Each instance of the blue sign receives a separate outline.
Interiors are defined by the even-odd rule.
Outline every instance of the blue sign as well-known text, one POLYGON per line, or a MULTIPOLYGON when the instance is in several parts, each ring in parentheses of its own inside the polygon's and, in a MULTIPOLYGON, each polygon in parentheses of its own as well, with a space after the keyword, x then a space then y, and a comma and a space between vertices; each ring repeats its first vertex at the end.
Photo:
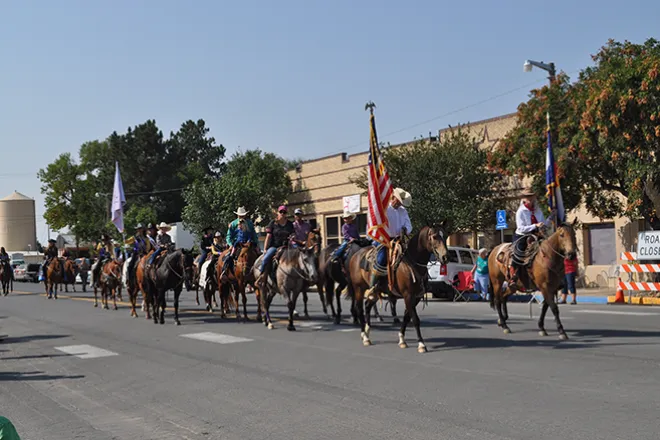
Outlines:
POLYGON ((496 226, 496 230, 501 230, 508 229, 508 225, 506 219, 506 211, 504 210, 498 210, 496 214, 496 219, 497 221, 496 226))

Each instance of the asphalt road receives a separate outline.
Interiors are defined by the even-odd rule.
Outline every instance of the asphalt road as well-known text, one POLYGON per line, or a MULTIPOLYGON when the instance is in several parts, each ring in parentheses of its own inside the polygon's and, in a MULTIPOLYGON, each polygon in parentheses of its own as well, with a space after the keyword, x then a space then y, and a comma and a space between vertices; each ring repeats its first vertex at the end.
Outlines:
MULTIPOLYGON (((312 321, 298 321, 298 332, 287 332, 282 322, 272 331, 255 322, 241 324, 207 313, 194 304, 194 293, 184 293, 182 325, 177 327, 168 312, 165 325, 131 317, 124 304, 118 311, 93 308, 87 293, 52 301, 35 292, 42 289, 34 284, 15 283, 14 293, 0 299, 0 334, 6 335, 0 346, 0 413, 14 422, 24 440, 119 439, 479 439, 656 439, 660 431, 657 376, 660 359, 660 307, 562 305, 561 311, 570 341, 558 341, 552 317, 546 321, 550 337, 538 337, 535 321, 528 320, 528 305, 510 305, 512 335, 505 335, 497 328, 494 313, 483 303, 457 304, 432 301, 421 313, 423 331, 430 353, 417 354, 413 329, 408 332, 409 349, 401 349, 390 317, 374 328, 371 347, 362 347, 360 335, 348 322, 336 327, 322 318, 317 294, 310 296, 312 321)), ((276 316, 285 317, 284 301, 276 299, 272 308, 276 316)), ((254 295, 249 295, 250 313, 254 318, 254 295)))

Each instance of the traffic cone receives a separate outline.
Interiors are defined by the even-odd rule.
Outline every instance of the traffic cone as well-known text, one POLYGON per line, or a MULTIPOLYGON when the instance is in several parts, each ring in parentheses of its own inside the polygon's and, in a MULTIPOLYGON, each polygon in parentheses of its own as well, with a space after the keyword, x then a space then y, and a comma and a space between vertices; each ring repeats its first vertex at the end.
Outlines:
POLYGON ((620 277, 618 280, 616 294, 614 303, 617 304, 625 304, 625 300, 623 291, 620 285, 620 277))

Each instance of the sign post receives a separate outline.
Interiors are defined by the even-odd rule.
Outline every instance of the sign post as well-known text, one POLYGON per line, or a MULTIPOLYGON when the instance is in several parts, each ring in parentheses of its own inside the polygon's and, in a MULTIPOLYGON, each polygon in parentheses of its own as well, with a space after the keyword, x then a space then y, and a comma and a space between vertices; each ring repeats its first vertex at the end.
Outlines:
POLYGON ((496 230, 500 230, 501 234, 501 243, 504 243, 504 230, 509 228, 506 219, 506 211, 504 210, 498 210, 496 213, 496 230))

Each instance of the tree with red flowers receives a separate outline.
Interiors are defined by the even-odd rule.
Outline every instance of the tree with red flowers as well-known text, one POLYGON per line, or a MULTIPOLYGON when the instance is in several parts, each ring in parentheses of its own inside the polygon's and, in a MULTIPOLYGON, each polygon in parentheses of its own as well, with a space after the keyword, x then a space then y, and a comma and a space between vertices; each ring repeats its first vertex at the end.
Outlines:
POLYGON ((660 42, 650 38, 644 44, 622 43, 611 40, 593 57, 594 65, 581 71, 577 82, 571 83, 566 75, 560 74, 551 85, 532 91, 529 100, 518 107, 518 124, 489 156, 489 165, 507 174, 533 177, 534 187, 542 193, 545 182, 546 112, 550 113, 552 143, 566 209, 571 209, 583 204, 590 213, 601 218, 624 216, 631 218, 643 217, 652 229, 660 229, 660 165, 660 42))

